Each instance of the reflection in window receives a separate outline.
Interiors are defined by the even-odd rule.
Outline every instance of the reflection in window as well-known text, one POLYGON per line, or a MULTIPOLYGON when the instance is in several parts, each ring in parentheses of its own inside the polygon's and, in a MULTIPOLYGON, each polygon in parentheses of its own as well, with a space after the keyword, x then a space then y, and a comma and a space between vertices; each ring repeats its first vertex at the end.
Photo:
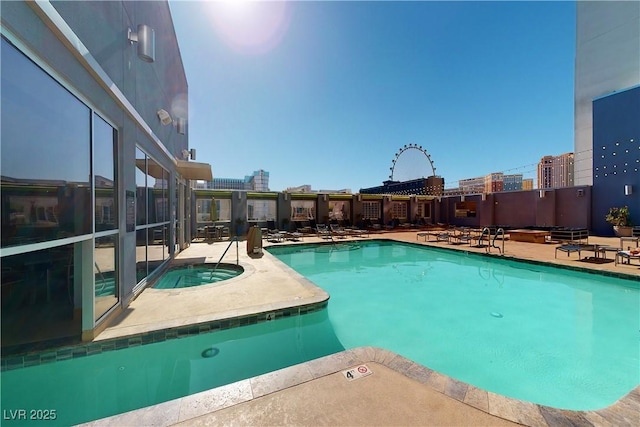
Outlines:
POLYGON ((276 200, 253 199, 249 199, 247 202, 247 221, 261 221, 274 220, 276 216, 276 200))
POLYGON ((316 204, 315 200, 292 200, 291 203, 291 221, 308 221, 315 218, 316 204))
POLYGON ((80 334, 80 319, 73 320, 74 284, 73 253, 73 244, 58 247, 3 257, 1 279, 2 286, 1 305, 1 338, 3 347, 46 339, 76 336, 80 334))
POLYGON ((150 274, 161 265, 163 261, 169 258, 170 252, 168 245, 170 224, 169 195, 168 185, 171 174, 157 162, 141 150, 136 147, 136 200, 137 204, 136 211, 138 228, 136 232, 136 269, 139 282, 150 274))
POLYGON ((146 194, 147 190, 147 157, 145 153, 138 148, 136 148, 136 171, 135 175, 136 183, 136 225, 142 225, 147 224, 146 205, 147 198, 146 194))
POLYGON ((136 231, 136 273, 137 283, 144 279, 148 275, 147 266, 147 229, 140 229, 136 231))
POLYGON ((3 38, 1 53, 2 72, 1 76, 1 161, 2 179, 1 183, 2 211, 2 247, 44 241, 91 233, 90 182, 90 109, 22 54, 3 38))
POLYGON ((350 201, 329 201, 329 220, 341 221, 345 220, 350 219, 350 201))
POLYGON ((110 125, 94 113, 94 182, 96 194, 95 197, 95 231, 112 230, 117 228, 117 214, 116 165, 115 161, 116 157, 117 137, 116 131, 110 125))
POLYGON ((112 235, 108 236, 95 238, 95 247, 94 251, 95 255, 94 269, 95 285, 95 308, 94 317, 96 321, 118 302, 118 280, 116 266, 117 253, 116 242, 117 235, 112 235))

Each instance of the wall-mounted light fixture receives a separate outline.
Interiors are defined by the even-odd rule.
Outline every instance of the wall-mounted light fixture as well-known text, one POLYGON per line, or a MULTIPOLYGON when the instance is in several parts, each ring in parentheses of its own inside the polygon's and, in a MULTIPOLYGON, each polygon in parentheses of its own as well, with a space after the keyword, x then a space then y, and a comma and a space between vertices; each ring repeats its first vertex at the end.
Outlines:
POLYGON ((624 188, 624 192, 626 196, 632 195, 632 185, 625 185, 624 188))
POLYGON ((540 190, 539 192, 539 196, 540 198, 544 198, 546 193, 545 190, 540 190))
POLYGON ((363 195, 359 194, 357 196, 357 201, 360 202, 362 201, 362 196, 363 195))
POLYGON ((327 194, 324 194, 323 196, 323 200, 325 203, 328 199, 328 198, 327 194))
POLYGON ((137 53, 140 59, 146 62, 152 63, 155 59, 155 33, 153 29, 147 25, 141 24, 137 26, 137 32, 133 32, 129 27, 128 32, 128 39, 131 44, 137 43, 137 53))
POLYGON ((168 125, 172 123, 172 119, 169 113, 165 110, 161 109, 157 111, 157 113, 158 117, 163 125, 168 125))
POLYGON ((184 135, 186 131, 186 120, 183 118, 177 118, 174 122, 174 124, 176 128, 178 134, 184 135))
POLYGON ((487 194, 486 193, 482 193, 481 198, 482 201, 486 201, 487 197, 487 194))
POLYGON ((465 195, 463 195, 465 194, 461 195, 461 202, 465 202, 465 195))

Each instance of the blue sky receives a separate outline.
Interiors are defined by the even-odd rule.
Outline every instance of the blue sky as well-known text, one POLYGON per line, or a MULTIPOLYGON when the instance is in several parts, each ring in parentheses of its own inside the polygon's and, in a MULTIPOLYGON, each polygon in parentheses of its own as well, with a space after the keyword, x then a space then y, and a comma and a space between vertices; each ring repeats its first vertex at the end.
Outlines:
MULTIPOLYGON (((197 149, 197 161, 211 163, 214 177, 241 178, 260 168, 270 172, 270 189, 276 191, 308 183, 314 190, 350 188, 353 192, 380 184, 388 178, 395 154, 406 144, 420 144, 431 156, 438 175, 444 177, 446 188, 457 186, 457 181, 494 172, 517 173, 535 179, 537 163, 543 155, 556 155, 573 151, 573 85, 575 50, 575 2, 244 2, 170 1, 172 14, 189 86, 189 146, 197 149)), ((393 179, 403 180, 432 175, 430 163, 418 150, 411 149, 398 156, 393 179)))

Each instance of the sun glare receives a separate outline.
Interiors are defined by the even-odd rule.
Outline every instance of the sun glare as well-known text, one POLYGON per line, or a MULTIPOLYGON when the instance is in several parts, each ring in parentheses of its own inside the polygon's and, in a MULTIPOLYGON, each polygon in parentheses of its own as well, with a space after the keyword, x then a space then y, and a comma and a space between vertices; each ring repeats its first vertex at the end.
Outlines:
POLYGON ((260 54, 266 53, 278 45, 288 28, 290 17, 290 8, 288 2, 255 1, 243 0, 231 0, 227 1, 215 1, 209 2, 209 9, 215 31, 230 47, 241 53, 260 54))

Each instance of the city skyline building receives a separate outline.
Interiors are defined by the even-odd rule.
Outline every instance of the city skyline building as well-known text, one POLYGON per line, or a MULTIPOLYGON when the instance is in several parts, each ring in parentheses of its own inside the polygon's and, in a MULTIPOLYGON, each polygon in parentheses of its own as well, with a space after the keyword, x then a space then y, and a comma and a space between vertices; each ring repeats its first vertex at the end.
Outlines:
POLYGON ((566 153, 556 156, 543 156, 538 164, 538 188, 544 189, 570 187, 574 185, 574 153, 566 153))
POLYGON ((227 190, 240 190, 262 192, 269 192, 269 172, 260 169, 252 173, 252 175, 247 175, 243 178, 215 178, 211 181, 201 181, 196 184, 195 189, 202 189, 227 190))

